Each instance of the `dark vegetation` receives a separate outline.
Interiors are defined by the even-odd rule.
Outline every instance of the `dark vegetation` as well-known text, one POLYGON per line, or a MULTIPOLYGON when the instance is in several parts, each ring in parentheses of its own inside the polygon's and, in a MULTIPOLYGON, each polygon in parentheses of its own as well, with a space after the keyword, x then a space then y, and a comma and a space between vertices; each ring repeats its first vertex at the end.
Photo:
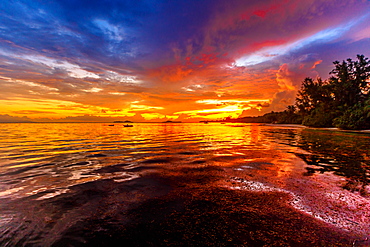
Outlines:
POLYGON ((295 105, 290 105, 285 111, 268 113, 262 116, 256 117, 248 117, 236 119, 236 122, 283 123, 296 124, 301 124, 313 127, 337 127, 343 129, 357 130, 360 129, 370 129, 370 60, 362 55, 357 55, 357 60, 348 59, 342 62, 336 61, 334 63, 335 68, 330 72, 331 77, 324 81, 320 78, 314 80, 310 77, 303 80, 301 88, 298 92, 295 105))

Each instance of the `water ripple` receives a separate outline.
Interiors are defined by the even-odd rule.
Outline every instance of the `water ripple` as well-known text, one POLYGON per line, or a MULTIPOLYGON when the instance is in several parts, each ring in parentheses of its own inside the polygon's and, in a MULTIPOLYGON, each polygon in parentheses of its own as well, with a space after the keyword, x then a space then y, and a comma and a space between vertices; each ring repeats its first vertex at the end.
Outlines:
POLYGON ((285 193, 292 196, 291 205, 296 208, 329 223, 338 222, 349 231, 363 233, 368 220, 360 217, 358 212, 352 211, 367 208, 359 204, 369 201, 370 164, 369 135, 338 133, 296 128, 282 128, 252 124, 179 124, 170 126, 165 124, 136 124, 135 128, 125 129, 120 125, 90 124, 0 124, 1 137, 0 144, 0 224, 0 245, 50 245, 63 238, 63 234, 78 226, 84 220, 94 221, 103 217, 106 224, 122 228, 126 221, 126 211, 133 206, 174 189, 176 195, 195 194, 212 187, 268 193, 285 193), (314 191, 321 195, 323 206, 316 208, 313 202, 314 191), (331 216, 325 217, 324 212, 328 207, 332 207, 331 216), (335 214, 333 209, 340 209, 343 214, 335 214), (324 193, 321 187, 331 190, 324 193), (346 219, 359 223, 349 223, 346 219), (102 210, 106 206, 109 210, 102 210))

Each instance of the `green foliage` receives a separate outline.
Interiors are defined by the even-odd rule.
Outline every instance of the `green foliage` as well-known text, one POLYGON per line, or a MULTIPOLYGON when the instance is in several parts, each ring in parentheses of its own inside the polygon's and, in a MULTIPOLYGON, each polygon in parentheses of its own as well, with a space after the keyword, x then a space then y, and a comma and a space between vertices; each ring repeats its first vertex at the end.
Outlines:
POLYGON ((317 107, 322 104, 330 104, 332 100, 331 93, 331 85, 327 81, 323 81, 319 77, 316 82, 311 78, 306 78, 302 83, 301 90, 299 90, 296 100, 296 105, 300 112, 304 115, 308 114, 317 107))
POLYGON ((327 107, 323 104, 322 104, 312 110, 309 115, 305 116, 302 123, 304 125, 312 127, 330 127, 332 126, 332 122, 335 115, 335 113, 331 111, 331 109, 327 107))
POLYGON ((370 129, 370 100, 369 100, 365 102, 365 105, 359 103, 353 106, 348 108, 342 115, 334 119, 334 126, 335 126, 342 129, 349 129, 353 130, 364 129, 370 129))
POLYGON ((300 124, 302 123, 302 119, 301 115, 297 114, 296 107, 292 105, 291 105, 286 108, 288 109, 282 112, 276 113, 276 123, 284 124, 289 123, 296 124, 300 124))

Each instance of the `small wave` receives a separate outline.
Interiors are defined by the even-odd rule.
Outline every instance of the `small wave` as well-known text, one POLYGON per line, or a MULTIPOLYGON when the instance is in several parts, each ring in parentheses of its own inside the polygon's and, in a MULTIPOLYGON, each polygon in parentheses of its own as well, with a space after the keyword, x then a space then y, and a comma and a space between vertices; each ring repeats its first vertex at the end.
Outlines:
POLYGON ((49 199, 62 194, 65 193, 69 192, 69 189, 58 189, 60 190, 56 190, 54 191, 56 192, 48 193, 36 199, 37 200, 42 200, 49 199))
POLYGON ((240 184, 237 186, 231 186, 228 188, 235 189, 242 189, 251 191, 268 192, 280 192, 285 191, 279 188, 278 188, 264 184, 264 183, 256 181, 246 180, 242 178, 238 177, 234 177, 230 179, 231 182, 235 184, 240 184))

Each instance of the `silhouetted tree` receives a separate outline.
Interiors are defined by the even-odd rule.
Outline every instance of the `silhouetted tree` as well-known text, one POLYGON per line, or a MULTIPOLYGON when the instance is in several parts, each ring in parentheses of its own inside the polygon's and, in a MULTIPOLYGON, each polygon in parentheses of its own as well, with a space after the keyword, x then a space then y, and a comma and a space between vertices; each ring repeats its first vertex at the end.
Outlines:
POLYGON ((323 81, 319 78, 315 81, 311 78, 307 78, 303 81, 301 89, 298 93, 296 100, 296 104, 303 119, 303 124, 316 127, 328 127, 334 125, 341 128, 348 129, 358 129, 369 128, 369 111, 364 109, 369 109, 370 83, 370 61, 362 55, 357 55, 357 62, 350 59, 341 62, 337 61, 334 62, 335 67, 330 73, 332 75, 328 81, 323 81))
POLYGON ((299 113, 302 117, 302 121, 304 125, 318 127, 325 127, 332 126, 332 119, 334 115, 332 106, 333 104, 333 97, 331 91, 332 86, 326 81, 322 81, 321 77, 315 81, 311 78, 306 78, 303 82, 301 88, 298 93, 296 100, 296 105, 299 110, 299 113))
POLYGON ((296 100, 296 105, 302 115, 308 115, 312 110, 316 108, 321 104, 327 104, 331 103, 332 99, 331 92, 330 93, 331 85, 326 81, 322 81, 321 77, 315 81, 311 78, 306 78, 302 83, 301 89, 298 92, 296 100))
POLYGON ((350 59, 341 62, 337 61, 333 62, 336 67, 329 73, 332 75, 328 80, 324 81, 320 78, 314 80, 308 77, 303 80, 301 88, 298 92, 295 105, 288 106, 286 110, 281 112, 271 112, 259 117, 244 119, 247 121, 271 123, 301 123, 308 126, 319 127, 328 127, 335 126, 344 129, 370 129, 370 60, 362 55, 357 55, 357 62, 350 59))
MULTIPOLYGON (((332 91, 334 95, 334 100, 337 107, 342 108, 351 107, 358 103, 364 103, 369 97, 370 83, 368 79, 370 78, 370 64, 369 60, 362 55, 357 55, 357 61, 353 61, 352 59, 347 59, 347 61, 342 61, 342 64, 338 61, 334 61, 335 68, 329 73, 333 75, 329 80, 329 82, 332 87, 332 91)), ((345 110, 344 108, 339 110, 345 110)))
POLYGON ((336 127, 347 129, 365 129, 370 128, 369 103, 370 105, 370 63, 369 59, 364 57, 364 55, 357 55, 357 62, 350 59, 341 62, 334 61, 335 69, 330 73, 334 75, 330 79, 330 84, 332 85, 336 109, 340 112, 333 122, 336 127))

